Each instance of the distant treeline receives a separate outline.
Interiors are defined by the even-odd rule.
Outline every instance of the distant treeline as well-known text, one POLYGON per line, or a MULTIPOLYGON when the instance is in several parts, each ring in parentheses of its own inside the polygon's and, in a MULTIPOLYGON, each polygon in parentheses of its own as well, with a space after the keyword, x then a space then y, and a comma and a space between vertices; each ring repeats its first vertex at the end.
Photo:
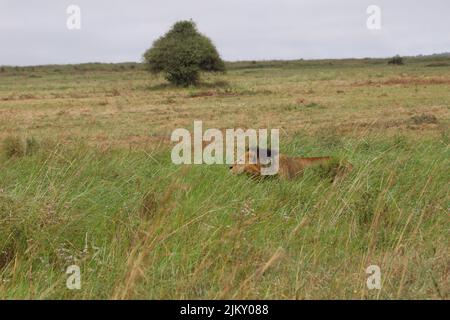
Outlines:
MULTIPOLYGON (((355 59, 329 59, 307 60, 302 59, 294 60, 278 60, 242 61, 226 62, 226 70, 248 69, 267 68, 304 68, 327 67, 362 67, 365 65, 386 65, 391 58, 365 58, 355 59)), ((146 67, 143 63, 128 62, 122 63, 88 63, 78 64, 56 65, 24 66, 0 66, 0 74, 11 74, 35 72, 53 73, 78 72, 102 72, 118 72, 135 70, 136 71, 144 71, 146 67)), ((404 57, 405 64, 422 63, 429 67, 443 67, 450 66, 450 56, 435 54, 437 55, 424 56, 404 57)))

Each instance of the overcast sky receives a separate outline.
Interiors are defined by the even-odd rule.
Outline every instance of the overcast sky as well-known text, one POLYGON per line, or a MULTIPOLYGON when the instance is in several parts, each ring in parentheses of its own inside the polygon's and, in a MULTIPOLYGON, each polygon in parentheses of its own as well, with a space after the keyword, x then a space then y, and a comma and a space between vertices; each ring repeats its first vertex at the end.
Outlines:
POLYGON ((194 19, 200 31, 212 39, 224 59, 231 60, 366 57, 383 57, 397 54, 404 55, 429 54, 450 51, 450 0, 258 0, 74 0, 0 0, 0 65, 27 65, 102 62, 140 61, 143 53, 155 39, 166 32, 175 21, 182 19, 194 19), (69 16, 65 11, 70 4, 78 5, 81 10, 81 30, 69 30, 65 24, 69 16), (378 5, 381 10, 381 30, 369 30, 365 24, 369 16, 365 11, 369 5, 378 5))

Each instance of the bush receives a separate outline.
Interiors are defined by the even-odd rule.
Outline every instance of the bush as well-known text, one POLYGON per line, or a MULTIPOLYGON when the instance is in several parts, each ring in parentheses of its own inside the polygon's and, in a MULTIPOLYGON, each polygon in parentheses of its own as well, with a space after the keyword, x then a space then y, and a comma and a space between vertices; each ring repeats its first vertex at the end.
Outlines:
POLYGON ((224 71, 226 67, 224 63, 210 39, 198 32, 194 21, 180 21, 175 23, 171 30, 154 42, 151 48, 144 53, 144 60, 149 70, 153 73, 164 73, 166 79, 173 84, 180 86, 185 86, 194 85, 198 83, 201 71, 224 71))
POLYGON ((393 57, 388 61, 388 64, 399 65, 403 65, 404 63, 404 62, 402 57, 398 55, 397 55, 393 57))

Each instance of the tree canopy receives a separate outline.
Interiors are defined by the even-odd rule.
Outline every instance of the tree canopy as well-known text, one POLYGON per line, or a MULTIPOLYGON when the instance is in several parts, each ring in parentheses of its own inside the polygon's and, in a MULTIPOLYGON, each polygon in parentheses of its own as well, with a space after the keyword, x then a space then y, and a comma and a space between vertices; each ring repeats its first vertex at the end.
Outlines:
POLYGON ((225 65, 213 43, 209 38, 199 33, 193 21, 180 21, 175 23, 172 27, 166 34, 155 41, 150 49, 144 53, 144 60, 147 65, 149 70, 153 73, 164 73, 166 79, 173 84, 185 86, 192 85, 198 83, 201 71, 225 71, 225 65))

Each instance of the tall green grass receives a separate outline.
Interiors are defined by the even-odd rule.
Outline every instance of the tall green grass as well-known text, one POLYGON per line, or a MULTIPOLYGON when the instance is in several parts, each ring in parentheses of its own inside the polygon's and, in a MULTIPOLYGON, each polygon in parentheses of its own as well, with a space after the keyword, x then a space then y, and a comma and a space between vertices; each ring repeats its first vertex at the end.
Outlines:
POLYGON ((288 298, 448 298, 449 164, 450 155, 447 143, 438 139, 414 141, 404 137, 367 137, 359 139, 297 137, 283 148, 287 153, 311 156, 331 154, 347 159, 355 168, 344 180, 333 183, 317 168, 306 171, 303 176, 293 181, 274 179, 255 181, 243 176, 230 175, 226 166, 177 166, 170 163, 170 150, 103 150, 77 143, 66 145, 34 143, 35 152, 10 156, 3 150, 0 167, 0 298, 151 298, 288 298), (382 274, 382 290, 367 290, 365 268, 374 264, 380 266, 382 274), (73 263, 81 267, 81 290, 66 289, 66 268, 73 263))

